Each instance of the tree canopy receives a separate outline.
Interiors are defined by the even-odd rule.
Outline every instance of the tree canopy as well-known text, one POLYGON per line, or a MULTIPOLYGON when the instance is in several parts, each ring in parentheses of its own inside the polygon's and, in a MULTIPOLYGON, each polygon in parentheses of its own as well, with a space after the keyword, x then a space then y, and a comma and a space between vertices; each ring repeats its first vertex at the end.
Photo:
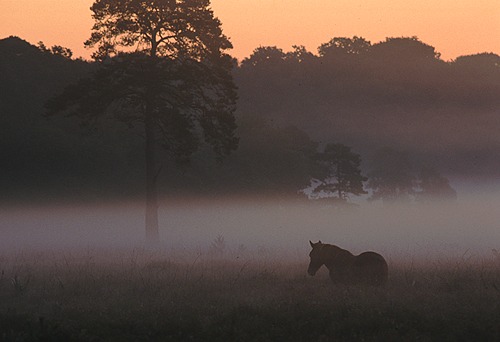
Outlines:
POLYGON ((329 42, 322 44, 318 47, 318 52, 320 57, 332 57, 346 55, 360 55, 368 53, 371 47, 371 43, 365 39, 361 37, 355 36, 351 38, 345 37, 338 37, 332 38, 329 42))
POLYGON ((160 56, 175 59, 187 59, 205 60, 210 57, 218 57, 233 46, 222 31, 220 22, 210 8, 210 0, 96 0, 91 8, 92 17, 95 21, 91 37, 84 44, 89 47, 98 47, 93 57, 102 59, 123 52, 122 48, 148 53, 152 56, 160 56))
POLYGON ((406 201, 414 194, 415 178, 409 158, 406 152, 385 147, 379 150, 375 155, 372 162, 372 169, 369 173, 369 178, 368 187, 373 190, 370 200, 377 200, 381 199, 385 202, 406 201))
POLYGON ((319 184, 314 188, 313 192, 317 194, 324 194, 328 196, 336 196, 337 199, 344 201, 348 199, 349 194, 357 196, 368 193, 363 188, 363 182, 368 179, 362 175, 360 167, 361 161, 361 156, 351 151, 351 148, 342 144, 333 143, 325 146, 323 152, 316 155, 316 160, 326 168, 327 177, 319 184))

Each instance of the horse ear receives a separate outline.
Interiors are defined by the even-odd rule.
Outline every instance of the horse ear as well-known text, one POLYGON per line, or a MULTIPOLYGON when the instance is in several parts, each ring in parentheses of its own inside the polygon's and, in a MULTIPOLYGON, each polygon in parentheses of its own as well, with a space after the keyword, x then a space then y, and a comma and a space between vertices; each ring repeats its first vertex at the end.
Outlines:
POLYGON ((321 240, 319 240, 318 244, 322 244, 321 240))
POLYGON ((314 248, 314 243, 313 243, 309 240, 311 247, 314 248))

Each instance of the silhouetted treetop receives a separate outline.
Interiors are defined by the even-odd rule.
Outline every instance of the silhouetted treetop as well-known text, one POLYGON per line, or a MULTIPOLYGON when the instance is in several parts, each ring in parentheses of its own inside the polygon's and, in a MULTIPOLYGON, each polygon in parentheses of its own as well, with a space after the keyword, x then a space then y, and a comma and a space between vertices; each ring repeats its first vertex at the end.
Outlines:
POLYGON ((41 41, 39 41, 37 45, 40 51, 41 51, 45 53, 52 53, 50 54, 61 56, 68 59, 72 59, 73 53, 71 49, 58 45, 54 45, 50 48, 47 48, 45 44, 41 41))
POLYGON ((293 50, 287 53, 285 57, 288 60, 294 62, 300 63, 307 62, 313 60, 316 56, 307 50, 304 46, 300 45, 294 45, 292 46, 293 50))
POLYGON ((453 63, 453 65, 463 71, 477 73, 483 76, 489 77, 500 74, 500 56, 496 54, 492 53, 481 53, 477 54, 457 57, 453 63))
POLYGON ((310 61, 315 59, 317 57, 301 45, 292 45, 293 50, 285 53, 282 49, 275 46, 262 46, 255 49, 252 54, 241 62, 241 67, 270 67, 275 66, 277 67, 286 63, 288 65, 295 63, 301 63, 310 61))
POLYGON ((414 194, 415 178, 410 160, 407 152, 385 147, 376 152, 373 158, 371 171, 367 174, 369 178, 367 186, 373 190, 370 200, 383 200, 384 202, 403 201, 409 200, 410 196, 414 194))
POLYGON ((371 43, 365 39, 361 37, 355 36, 351 38, 345 37, 340 37, 332 38, 330 41, 319 46, 318 51, 320 57, 332 57, 340 55, 358 55, 367 53, 370 49, 371 43))
POLYGON ((435 50, 435 48, 428 44, 424 43, 414 36, 414 37, 395 37, 386 38, 386 40, 372 45, 370 49, 370 52, 373 57, 380 58, 390 62, 399 61, 416 61, 427 60, 431 61, 440 59, 441 54, 435 50))
POLYGON ((329 197, 335 196, 342 201, 347 201, 350 193, 356 196, 368 193, 363 189, 363 182, 368 179, 362 175, 360 166, 361 162, 361 156, 351 151, 351 147, 342 144, 334 143, 326 145, 322 152, 316 154, 315 159, 319 164, 326 168, 326 178, 320 181, 313 190, 313 194, 318 196, 325 195, 329 197))
POLYGON ((99 59, 115 55, 123 47, 133 50, 146 52, 152 56, 160 56, 172 58, 187 58, 204 59, 214 54, 218 57, 223 51, 232 48, 231 43, 222 32, 219 21, 210 8, 210 0, 157 0, 153 1, 139 0, 98 0, 91 6, 92 16, 95 21, 90 39, 85 42, 85 46, 92 47, 97 46, 98 50, 92 56, 99 59))
POLYGON ((457 194, 455 190, 450 186, 448 179, 443 176, 434 168, 425 167, 421 169, 419 174, 417 183, 418 189, 416 192, 416 200, 424 202, 434 200, 457 200, 457 194))
POLYGON ((277 48, 276 46, 263 46, 256 48, 250 56, 242 60, 241 65, 242 67, 251 66, 271 65, 283 62, 285 59, 286 55, 281 48, 277 48))
POLYGON ((16 36, 10 36, 0 40, 0 53, 3 55, 17 55, 19 56, 23 54, 30 53, 32 54, 35 53, 39 54, 40 52, 38 49, 26 41, 16 36))

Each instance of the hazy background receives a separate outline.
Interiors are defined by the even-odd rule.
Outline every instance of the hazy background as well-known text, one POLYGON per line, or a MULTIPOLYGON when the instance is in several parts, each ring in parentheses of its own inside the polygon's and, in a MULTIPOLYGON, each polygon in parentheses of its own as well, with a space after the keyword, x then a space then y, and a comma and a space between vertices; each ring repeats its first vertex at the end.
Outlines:
MULTIPOLYGON (((492 192, 487 195, 465 196, 455 203, 446 203, 408 206, 400 205, 363 204, 353 208, 336 209, 331 206, 284 200, 253 201, 246 199, 218 200, 205 201, 196 199, 163 203, 160 212, 161 248, 168 251, 210 255, 211 244, 221 235, 224 239, 226 250, 224 256, 230 258, 244 258, 273 257, 288 255, 307 258, 309 247, 308 240, 337 244, 357 254, 367 250, 375 250, 384 254, 392 261, 422 260, 431 262, 467 259, 481 260, 493 258, 492 249, 499 249, 500 231, 498 224, 500 220, 498 192, 492 192)), ((138 248, 144 246, 143 217, 143 203, 108 204, 68 205, 28 207, 23 206, 3 207, 0 212, 0 246, 2 253, 13 252, 50 250, 67 252, 105 248, 109 249, 138 248)))

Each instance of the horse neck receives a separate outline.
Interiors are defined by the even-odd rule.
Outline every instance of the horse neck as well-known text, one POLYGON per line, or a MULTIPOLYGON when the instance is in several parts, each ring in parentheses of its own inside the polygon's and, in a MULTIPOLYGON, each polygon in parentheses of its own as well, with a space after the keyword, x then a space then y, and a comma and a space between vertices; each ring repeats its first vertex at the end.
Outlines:
POLYGON ((324 264, 329 270, 336 267, 339 264, 343 265, 348 264, 354 261, 355 256, 350 252, 334 245, 325 245, 325 251, 326 255, 324 264))

